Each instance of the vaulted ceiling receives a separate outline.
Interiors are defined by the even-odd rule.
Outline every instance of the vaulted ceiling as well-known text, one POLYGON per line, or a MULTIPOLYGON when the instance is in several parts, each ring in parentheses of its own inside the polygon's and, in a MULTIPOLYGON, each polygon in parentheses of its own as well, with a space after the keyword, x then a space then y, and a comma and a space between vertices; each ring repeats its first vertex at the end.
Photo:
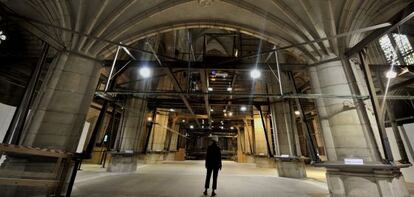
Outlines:
MULTIPOLYGON (((205 28, 211 27, 239 31, 262 38, 278 46, 285 46, 313 40, 355 30, 385 22, 392 16, 412 1, 408 0, 270 0, 138 0, 73 0, 69 1, 15 0, 3 0, 2 2, 16 14, 26 16, 26 25, 38 34, 42 35, 52 44, 58 47, 79 52, 94 57, 102 57, 113 53, 111 42, 121 42, 125 44, 131 44, 142 38, 159 33, 175 29, 192 27, 205 28), (89 37, 81 36, 73 32, 90 35, 89 37)), ((338 55, 347 48, 352 46, 364 37, 364 33, 350 35, 343 39, 325 41, 297 47, 294 51, 297 55, 310 63, 316 62, 331 53, 338 55)))

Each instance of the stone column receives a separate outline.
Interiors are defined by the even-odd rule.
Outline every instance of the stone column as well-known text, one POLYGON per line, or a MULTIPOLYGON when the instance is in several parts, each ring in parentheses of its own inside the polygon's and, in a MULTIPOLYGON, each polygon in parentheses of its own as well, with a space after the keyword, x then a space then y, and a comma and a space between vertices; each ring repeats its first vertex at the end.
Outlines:
MULTIPOLYGON (((79 142, 80 137, 89 107, 91 103, 99 77, 100 64, 94 59, 65 52, 59 52, 50 65, 48 72, 34 101, 24 128, 22 138, 19 144, 44 148, 59 149, 70 152, 75 152, 79 142)), ((54 169, 55 162, 41 160, 28 158, 23 159, 18 157, 8 156, 6 161, 0 166, 4 169, 14 170, 21 173, 30 172, 50 171, 54 169)), ((0 190, 1 196, 44 196, 44 190, 37 190, 33 188, 8 186, 1 186, 0 190)))
MULTIPOLYGON (((275 163, 273 158, 269 158, 268 156, 269 156, 266 139, 266 135, 269 133, 265 133, 260 113, 259 111, 254 111, 253 119, 254 127, 255 151, 255 158, 256 166, 259 167, 275 167, 275 163)), ((270 144, 270 137, 268 137, 269 142, 270 144)))
POLYGON ((136 98, 130 97, 132 98, 127 99, 125 110, 125 123, 122 136, 121 143, 120 148, 121 146, 121 151, 128 151, 139 152, 138 147, 139 141, 143 139, 141 134, 145 132, 146 114, 147 103, 145 99, 136 98))
POLYGON ((140 152, 139 147, 140 142, 145 139, 143 134, 145 133, 146 129, 146 115, 147 103, 145 99, 137 98, 131 97, 127 98, 125 109, 125 123, 121 129, 120 138, 120 152, 115 151, 111 152, 111 159, 110 164, 107 170, 111 172, 131 172, 136 170, 137 166, 137 156, 140 152))
MULTIPOLYGON (((355 108, 349 108, 348 103, 354 104, 352 99, 324 98, 318 98, 317 105, 327 152, 328 161, 320 165, 328 168, 326 173, 328 185, 331 196, 355 196, 360 197, 375 196, 409 196, 408 192, 405 186, 404 179, 398 167, 384 164, 377 160, 370 147, 372 147, 364 134, 364 131, 355 108), (343 163, 345 158, 363 159, 364 165, 347 165, 343 163)), ((340 60, 329 61, 309 68, 313 93, 317 93, 329 95, 351 95, 349 85, 340 60)), ((327 60, 335 57, 331 56, 326 58, 327 60)))
POLYGON ((24 130, 25 137, 22 142, 23 145, 28 145, 47 148, 61 149, 73 152, 76 150, 83 127, 88 109, 93 97, 98 80, 100 66, 98 62, 78 55, 62 52, 53 60, 51 70, 48 74, 42 88, 34 102, 29 121, 24 130))
POLYGON ((165 147, 165 143, 166 137, 168 131, 167 130, 169 118, 169 114, 168 109, 166 109, 158 108, 156 113, 155 120, 154 119, 155 124, 153 126, 149 140, 149 143, 146 156, 145 157, 145 161, 148 163, 156 163, 164 160, 165 147))
POLYGON ((244 138, 246 146, 246 153, 245 151, 246 157, 246 162, 249 163, 255 163, 255 140, 253 126, 251 122, 251 117, 247 115, 246 120, 244 126, 244 138))

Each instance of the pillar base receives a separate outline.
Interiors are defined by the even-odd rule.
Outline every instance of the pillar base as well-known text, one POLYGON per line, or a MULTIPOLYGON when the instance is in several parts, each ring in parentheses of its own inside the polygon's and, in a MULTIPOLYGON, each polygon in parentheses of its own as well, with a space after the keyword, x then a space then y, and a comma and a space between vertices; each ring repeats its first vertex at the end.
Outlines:
POLYGON ((115 152, 111 152, 111 159, 108 166, 107 171, 110 172, 132 172, 136 171, 137 167, 137 157, 132 153, 115 152))
POLYGON ((246 154, 245 155, 245 162, 248 163, 255 163, 255 159, 254 155, 246 154))
POLYGON ((276 168, 276 163, 274 159, 273 158, 269 158, 266 156, 256 156, 255 159, 256 167, 263 168, 276 168))
POLYGON ((277 165, 278 173, 280 177, 299 178, 306 178, 307 176, 306 171, 305 164, 304 160, 299 158, 285 157, 277 157, 276 161, 277 165))
POLYGON ((144 159, 144 163, 147 164, 155 164, 162 163, 165 159, 165 152, 157 152, 153 151, 155 152, 149 152, 145 154, 144 159))
POLYGON ((185 149, 183 148, 179 148, 177 152, 175 154, 175 160, 178 161, 185 161, 185 149))
POLYGON ((168 161, 175 161, 175 159, 176 151, 169 151, 171 152, 167 152, 165 156, 165 160, 168 161))
POLYGON ((345 165, 338 168, 327 167, 327 172, 326 174, 329 191, 331 196, 338 197, 352 196, 353 197, 381 197, 385 196, 390 197, 408 197, 410 196, 403 176, 400 170, 400 166, 392 165, 376 164, 378 165, 345 166, 345 165))

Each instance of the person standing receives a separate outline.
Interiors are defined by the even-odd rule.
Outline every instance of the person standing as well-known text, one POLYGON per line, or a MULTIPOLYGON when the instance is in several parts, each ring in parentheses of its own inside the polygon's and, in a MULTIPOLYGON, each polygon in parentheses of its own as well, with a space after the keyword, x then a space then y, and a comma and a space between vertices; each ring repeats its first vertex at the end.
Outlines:
POLYGON ((217 144, 218 140, 218 136, 213 136, 211 145, 207 148, 206 158, 205 162, 205 166, 207 170, 207 173, 205 183, 205 190, 202 194, 207 195, 207 191, 209 188, 211 174, 213 174, 212 197, 216 195, 215 191, 217 187, 217 183, 218 171, 221 170, 222 166, 221 155, 221 151, 217 144))

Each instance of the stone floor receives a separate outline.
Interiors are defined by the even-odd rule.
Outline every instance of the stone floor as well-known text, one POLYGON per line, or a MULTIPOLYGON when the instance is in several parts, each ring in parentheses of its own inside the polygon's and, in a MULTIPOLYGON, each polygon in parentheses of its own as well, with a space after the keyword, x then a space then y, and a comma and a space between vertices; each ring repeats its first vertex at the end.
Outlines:
MULTIPOLYGON (((139 166, 136 173, 107 173, 104 169, 91 165, 83 165, 83 170, 79 172, 74 187, 73 196, 77 197, 84 196, 115 196, 172 197, 185 197, 189 196, 202 197, 205 172, 203 161, 186 161, 184 162, 166 162, 162 164, 146 165, 139 166)), ((219 175, 217 196, 224 196, 228 197, 235 196, 261 196, 265 197, 276 196, 280 197, 289 196, 308 196, 313 197, 328 196, 327 186, 324 182, 324 170, 315 168, 309 168, 307 172, 311 178, 301 180, 278 177, 276 169, 258 168, 251 164, 241 164, 228 161, 224 161, 223 168, 219 175)))

